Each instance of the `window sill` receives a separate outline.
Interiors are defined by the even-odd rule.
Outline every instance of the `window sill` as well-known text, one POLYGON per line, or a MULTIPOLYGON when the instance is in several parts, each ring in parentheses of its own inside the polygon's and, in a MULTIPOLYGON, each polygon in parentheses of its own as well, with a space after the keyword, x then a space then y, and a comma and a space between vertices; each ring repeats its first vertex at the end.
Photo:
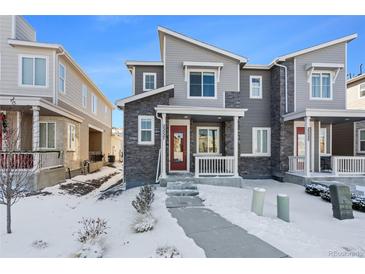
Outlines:
POLYGON ((249 153, 245 154, 240 154, 240 157, 271 157, 271 154, 256 154, 249 153))
POLYGON ((198 99, 207 100, 211 99, 212 100, 216 100, 217 98, 217 96, 212 97, 204 96, 187 96, 187 99, 198 99))
POLYGON ((153 146, 156 144, 152 143, 138 143, 138 145, 143 146, 153 146))
POLYGON ((201 157, 206 156, 222 156, 222 154, 220 153, 194 153, 193 156, 201 157))
POLYGON ((310 100, 327 101, 330 101, 334 99, 330 98, 322 98, 310 97, 310 100))

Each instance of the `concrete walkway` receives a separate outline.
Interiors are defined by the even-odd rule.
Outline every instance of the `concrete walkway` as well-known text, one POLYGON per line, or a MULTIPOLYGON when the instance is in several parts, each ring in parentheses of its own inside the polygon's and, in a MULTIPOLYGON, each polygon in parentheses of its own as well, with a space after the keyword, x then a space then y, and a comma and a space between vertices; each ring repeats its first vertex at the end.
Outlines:
POLYGON ((240 227, 231 223, 212 210, 201 207, 176 207, 170 206, 169 210, 173 217, 177 219, 178 223, 184 230, 186 235, 194 240, 196 244, 204 250, 207 257, 216 258, 278 258, 289 257, 279 250, 258 238, 252 235, 247 233, 247 231, 240 227))

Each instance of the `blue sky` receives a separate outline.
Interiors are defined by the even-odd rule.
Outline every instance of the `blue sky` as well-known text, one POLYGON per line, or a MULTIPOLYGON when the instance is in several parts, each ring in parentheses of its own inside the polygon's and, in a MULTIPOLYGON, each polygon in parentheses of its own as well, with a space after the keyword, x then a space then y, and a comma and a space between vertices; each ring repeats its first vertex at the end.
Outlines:
MULTIPOLYGON (((348 51, 348 72, 358 73, 360 64, 365 62, 365 16, 26 16, 27 20, 36 28, 38 41, 62 44, 112 102, 119 98, 131 95, 131 78, 130 74, 124 65, 125 60, 160 60, 160 55, 157 28, 158 24, 249 58, 249 63, 264 64, 271 62, 274 57, 353 33, 359 33, 359 38, 349 44, 348 51)), ((113 114, 113 126, 122 127, 123 120, 121 111, 115 110, 113 114)))

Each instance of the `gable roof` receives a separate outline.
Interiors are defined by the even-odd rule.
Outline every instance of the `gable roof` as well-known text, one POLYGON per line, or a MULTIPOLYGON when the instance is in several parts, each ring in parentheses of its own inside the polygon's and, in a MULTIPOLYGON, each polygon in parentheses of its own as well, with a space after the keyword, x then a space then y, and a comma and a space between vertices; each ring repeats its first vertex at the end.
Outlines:
POLYGON ((145 92, 135 95, 127 97, 126 98, 117 100, 115 104, 119 107, 122 108, 126 105, 124 104, 131 102, 139 100, 149 96, 155 95, 166 91, 174 89, 174 85, 172 84, 171 84, 157 89, 145 92))
POLYGON ((171 30, 164 27, 158 26, 158 30, 160 42, 161 58, 162 59, 163 59, 164 41, 163 37, 165 33, 171 36, 172 36, 187 42, 198 46, 212 51, 229 57, 237 60, 241 62, 242 63, 247 63, 248 59, 245 57, 238 55, 226 50, 217 47, 200 41, 187 36, 177 32, 171 30))
POLYGON ((107 103, 112 109, 115 109, 115 106, 113 105, 99 88, 83 70, 80 66, 72 57, 62 45, 58 44, 45 43, 29 41, 13 39, 8 39, 8 44, 14 47, 19 46, 38 48, 44 48, 51 49, 55 50, 60 53, 64 53, 64 55, 70 62, 74 67, 87 81, 107 103))
POLYGON ((348 80, 347 81, 347 85, 351 84, 357 81, 364 80, 365 80, 365 73, 358 75, 348 80))

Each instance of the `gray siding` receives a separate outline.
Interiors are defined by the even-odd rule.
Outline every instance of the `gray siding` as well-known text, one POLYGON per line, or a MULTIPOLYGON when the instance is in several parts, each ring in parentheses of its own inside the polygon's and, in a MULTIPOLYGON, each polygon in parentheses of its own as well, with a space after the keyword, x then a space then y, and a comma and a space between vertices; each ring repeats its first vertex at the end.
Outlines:
POLYGON ((240 119, 240 153, 252 153, 252 127, 271 127, 271 76, 270 71, 258 70, 241 70, 240 75, 240 108, 245 108, 249 110, 247 110, 243 119, 240 119), (262 76, 262 99, 250 99, 250 76, 255 76, 262 76))
POLYGON ((170 99, 170 105, 208 106, 215 107, 223 107, 223 91, 238 91, 239 61, 230 58, 184 41, 170 36, 166 34, 166 52, 165 69, 166 85, 173 84, 175 85, 175 97, 170 99), (220 80, 217 84, 217 99, 187 99, 187 83, 185 80, 185 76, 183 66, 183 61, 208 62, 221 62, 225 64, 221 71, 220 80))
POLYGON ((302 55, 295 58, 296 60, 296 111, 300 111, 306 108, 315 108, 338 109, 342 109, 346 108, 346 73, 345 69, 342 69, 339 74, 336 81, 333 85, 333 100, 310 100, 310 85, 307 81, 307 72, 305 69, 306 65, 314 62, 319 63, 337 63, 346 65, 346 43, 341 43, 302 55))
POLYGON ((36 39, 36 32, 22 16, 16 16, 16 20, 15 18, 16 24, 16 39, 20 40, 35 41, 36 39))
POLYGON ((143 73, 156 73, 157 78, 156 87, 157 88, 159 88, 163 86, 163 66, 136 66, 135 69, 135 94, 138 94, 143 93, 143 73))

